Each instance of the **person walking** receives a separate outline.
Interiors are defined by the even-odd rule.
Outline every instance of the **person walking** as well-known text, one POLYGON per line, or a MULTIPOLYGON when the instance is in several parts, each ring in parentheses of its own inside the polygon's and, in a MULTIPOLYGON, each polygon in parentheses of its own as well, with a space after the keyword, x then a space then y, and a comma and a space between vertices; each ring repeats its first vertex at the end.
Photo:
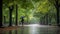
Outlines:
POLYGON ((22 26, 24 23, 24 15, 23 17, 22 15, 21 20, 22 26))

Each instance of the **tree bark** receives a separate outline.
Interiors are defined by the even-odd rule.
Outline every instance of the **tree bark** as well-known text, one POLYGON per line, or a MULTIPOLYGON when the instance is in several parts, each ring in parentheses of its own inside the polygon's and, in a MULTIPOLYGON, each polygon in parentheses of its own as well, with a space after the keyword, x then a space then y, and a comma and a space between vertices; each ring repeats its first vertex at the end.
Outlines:
POLYGON ((60 26, 59 21, 59 9, 58 0, 56 0, 56 5, 55 5, 57 12, 57 26, 60 26))
POLYGON ((2 1, 4 0, 0 0, 0 29, 2 26, 2 1))
POLYGON ((9 11, 10 9, 9 14, 10 18, 9 19, 9 26, 12 26, 12 12, 14 8, 13 4, 12 6, 9 7, 9 11))
POLYGON ((9 21, 10 19, 9 23, 9 26, 12 26, 12 12, 11 11, 9 12, 10 16, 9 21))
POLYGON ((6 22, 6 16, 4 16, 4 25, 6 22))
POLYGON ((16 4, 16 25, 18 25, 18 6, 16 4))
POLYGON ((47 13, 45 17, 46 19, 46 25, 48 25, 48 15, 47 13))

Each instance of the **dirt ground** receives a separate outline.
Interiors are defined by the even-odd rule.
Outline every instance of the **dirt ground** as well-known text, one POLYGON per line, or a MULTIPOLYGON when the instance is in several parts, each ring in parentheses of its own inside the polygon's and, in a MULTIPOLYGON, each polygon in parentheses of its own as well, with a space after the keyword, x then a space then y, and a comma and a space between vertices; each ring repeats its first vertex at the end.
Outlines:
POLYGON ((0 28, 0 32, 1 31, 13 30, 20 28, 20 26, 8 26, 10 27, 6 27, 0 28))

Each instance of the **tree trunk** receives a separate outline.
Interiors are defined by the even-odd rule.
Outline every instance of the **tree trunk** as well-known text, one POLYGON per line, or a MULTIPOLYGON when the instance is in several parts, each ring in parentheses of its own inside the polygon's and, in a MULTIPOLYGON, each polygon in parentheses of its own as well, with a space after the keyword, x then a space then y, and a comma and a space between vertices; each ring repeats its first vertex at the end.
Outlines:
POLYGON ((44 24, 46 25, 46 16, 44 16, 44 22, 45 20, 44 24))
POLYGON ((58 0, 56 2, 55 8, 56 6, 57 14, 57 25, 60 26, 59 21, 59 9, 58 0))
POLYGON ((44 15, 44 23, 46 26, 46 19, 44 15))
POLYGON ((9 21, 10 19, 9 23, 9 26, 12 26, 12 11, 9 12, 10 16, 9 21))
POLYGON ((16 25, 18 25, 18 6, 16 4, 16 25))
POLYGON ((42 26, 42 18, 40 16, 40 23, 42 26))
POLYGON ((29 21, 28 15, 27 14, 27 24, 29 21))
POLYGON ((43 18, 43 25, 45 25, 45 15, 43 18))
POLYGON ((6 16, 4 16, 4 25, 6 22, 6 16))
POLYGON ((13 4, 12 6, 9 7, 9 11, 10 9, 9 14, 10 18, 9 19, 9 26, 12 26, 12 12, 14 8, 13 4))
POLYGON ((4 0, 0 0, 0 29, 2 26, 2 1, 4 0))
POLYGON ((46 25, 48 25, 48 15, 47 13, 45 17, 46 19, 46 25))
POLYGON ((44 25, 44 17, 41 17, 41 25, 44 25))

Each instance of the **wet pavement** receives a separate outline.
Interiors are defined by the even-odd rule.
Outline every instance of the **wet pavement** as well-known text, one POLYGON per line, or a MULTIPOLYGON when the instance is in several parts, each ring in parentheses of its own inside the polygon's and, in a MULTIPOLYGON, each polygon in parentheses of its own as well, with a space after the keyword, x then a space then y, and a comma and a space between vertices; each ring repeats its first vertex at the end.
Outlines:
POLYGON ((60 28, 55 26, 51 26, 43 25, 35 24, 32 24, 28 25, 23 25, 25 26, 20 25, 20 28, 12 30, 5 30, 1 31, 0 29, 0 34, 60 34, 60 28))

